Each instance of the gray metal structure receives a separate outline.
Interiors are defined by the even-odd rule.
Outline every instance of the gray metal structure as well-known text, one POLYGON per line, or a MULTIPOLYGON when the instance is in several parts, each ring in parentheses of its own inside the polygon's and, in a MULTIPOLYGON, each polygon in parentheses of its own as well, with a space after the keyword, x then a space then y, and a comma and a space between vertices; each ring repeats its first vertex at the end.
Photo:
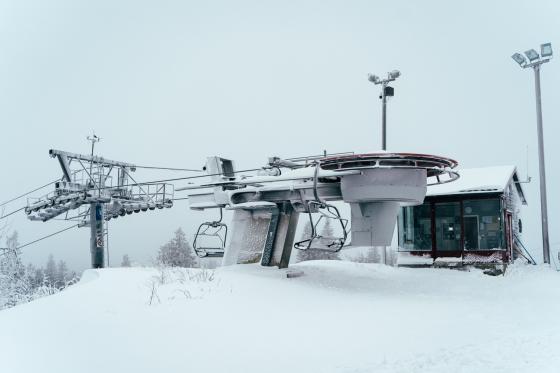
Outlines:
POLYGON ((368 80, 376 85, 380 84, 382 88, 381 93, 379 97, 382 101, 382 146, 382 150, 387 150, 386 141, 386 134, 387 130, 386 125, 386 116, 387 96, 394 96, 394 91, 392 87, 388 86, 390 82, 395 80, 402 74, 397 70, 393 70, 387 74, 387 78, 381 80, 378 76, 370 74, 368 76, 368 80))
MULTIPOLYGON (((123 162, 115 161, 92 155, 84 155, 51 149, 49 153, 51 157, 57 158, 62 169, 63 176, 61 181, 55 183, 54 191, 37 199, 29 199, 25 210, 30 220, 45 222, 54 219, 78 221, 80 226, 89 226, 91 231, 90 243, 91 261, 92 268, 101 268, 105 266, 105 232, 104 221, 138 212, 173 207, 173 184, 155 183, 143 184, 137 183, 131 175, 136 169, 135 165, 123 162)), ((92 139, 92 154, 93 146, 96 140, 92 139)))
POLYGON ((538 147, 540 184, 541 214, 543 253, 543 257, 544 263, 550 264, 550 251, 548 227, 547 199, 545 165, 544 146, 541 96, 540 73, 541 65, 550 61, 552 57, 552 50, 551 43, 546 43, 541 45, 541 53, 540 54, 532 48, 524 53, 530 61, 527 61, 524 56, 519 53, 512 54, 512 58, 523 68, 532 68, 534 72, 536 105, 537 123, 538 147))
MULTIPOLYGON (((223 258, 223 265, 260 261, 263 266, 288 267, 300 212, 310 215, 328 207, 331 201, 343 201, 351 204, 351 246, 385 246, 390 244, 397 217, 399 206, 421 204, 426 193, 427 185, 454 181, 459 175, 453 170, 458 162, 448 158, 429 155, 405 153, 348 154, 332 156, 327 155, 286 161, 276 157, 270 158, 268 164, 256 175, 238 175, 234 170, 233 161, 217 157, 208 157, 206 170, 212 180, 176 189, 191 191, 188 198, 191 210, 223 208, 234 211, 231 238, 223 258)), ((343 240, 336 245, 325 243, 325 249, 337 251, 346 245, 343 240)))

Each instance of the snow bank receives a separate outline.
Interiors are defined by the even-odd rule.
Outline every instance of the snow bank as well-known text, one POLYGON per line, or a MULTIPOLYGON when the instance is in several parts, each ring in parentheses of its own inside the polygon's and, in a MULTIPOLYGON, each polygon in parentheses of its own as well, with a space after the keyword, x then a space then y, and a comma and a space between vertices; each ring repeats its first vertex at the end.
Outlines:
POLYGON ((560 322, 560 275, 546 267, 513 266, 505 276, 489 277, 476 270, 469 272, 433 268, 415 269, 334 261, 302 262, 294 267, 305 272, 303 277, 287 279, 285 271, 256 265, 239 265, 215 270, 163 271, 138 268, 87 270, 80 283, 58 294, 0 312, 0 371, 12 373, 29 372, 272 372, 525 372, 560 372, 560 322))

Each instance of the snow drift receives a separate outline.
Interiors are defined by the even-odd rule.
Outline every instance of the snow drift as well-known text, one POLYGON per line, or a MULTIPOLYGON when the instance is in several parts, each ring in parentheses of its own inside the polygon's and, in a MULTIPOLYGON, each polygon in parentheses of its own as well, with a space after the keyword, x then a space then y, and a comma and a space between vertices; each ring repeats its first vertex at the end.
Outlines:
POLYGON ((440 269, 412 269, 336 261, 312 261, 292 266, 305 272, 303 277, 286 279, 286 271, 254 265, 239 265, 215 270, 166 270, 135 268, 87 270, 79 283, 58 294, 0 312, 0 371, 7 373, 34 372, 304 372, 556 372, 560 371, 560 322, 560 275, 546 267, 512 266, 505 276, 489 277, 476 270, 469 272, 440 269))

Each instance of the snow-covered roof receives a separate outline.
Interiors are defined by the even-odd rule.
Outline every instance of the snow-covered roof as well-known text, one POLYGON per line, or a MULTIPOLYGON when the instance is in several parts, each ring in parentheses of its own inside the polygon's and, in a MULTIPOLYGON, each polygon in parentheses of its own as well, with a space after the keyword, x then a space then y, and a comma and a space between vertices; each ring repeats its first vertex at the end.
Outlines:
POLYGON ((428 187, 427 196, 451 195, 460 194, 502 193, 504 192, 512 180, 513 180, 522 203, 526 205, 526 201, 522 187, 519 183, 516 166, 495 166, 489 167, 464 169, 458 170, 460 177, 458 180, 448 183, 430 186, 428 187))

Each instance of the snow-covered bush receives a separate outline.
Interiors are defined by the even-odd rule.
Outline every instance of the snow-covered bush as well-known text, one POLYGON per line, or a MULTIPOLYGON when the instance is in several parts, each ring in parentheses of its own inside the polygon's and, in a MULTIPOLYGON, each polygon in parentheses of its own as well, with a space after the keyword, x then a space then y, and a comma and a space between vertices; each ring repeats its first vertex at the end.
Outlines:
POLYGON ((157 265, 167 267, 184 267, 188 268, 197 266, 197 259, 193 252, 192 248, 187 239, 185 234, 181 228, 180 228, 175 231, 174 236, 169 242, 160 247, 157 257, 157 265))
POLYGON ((0 309, 8 308, 23 303, 28 302, 41 297, 54 294, 78 281, 78 276, 73 272, 68 271, 66 264, 62 259, 56 266, 54 259, 51 255, 45 269, 36 267, 30 264, 25 266, 22 261, 19 247, 17 232, 14 232, 6 238, 6 247, 1 250, 0 255, 0 309))

